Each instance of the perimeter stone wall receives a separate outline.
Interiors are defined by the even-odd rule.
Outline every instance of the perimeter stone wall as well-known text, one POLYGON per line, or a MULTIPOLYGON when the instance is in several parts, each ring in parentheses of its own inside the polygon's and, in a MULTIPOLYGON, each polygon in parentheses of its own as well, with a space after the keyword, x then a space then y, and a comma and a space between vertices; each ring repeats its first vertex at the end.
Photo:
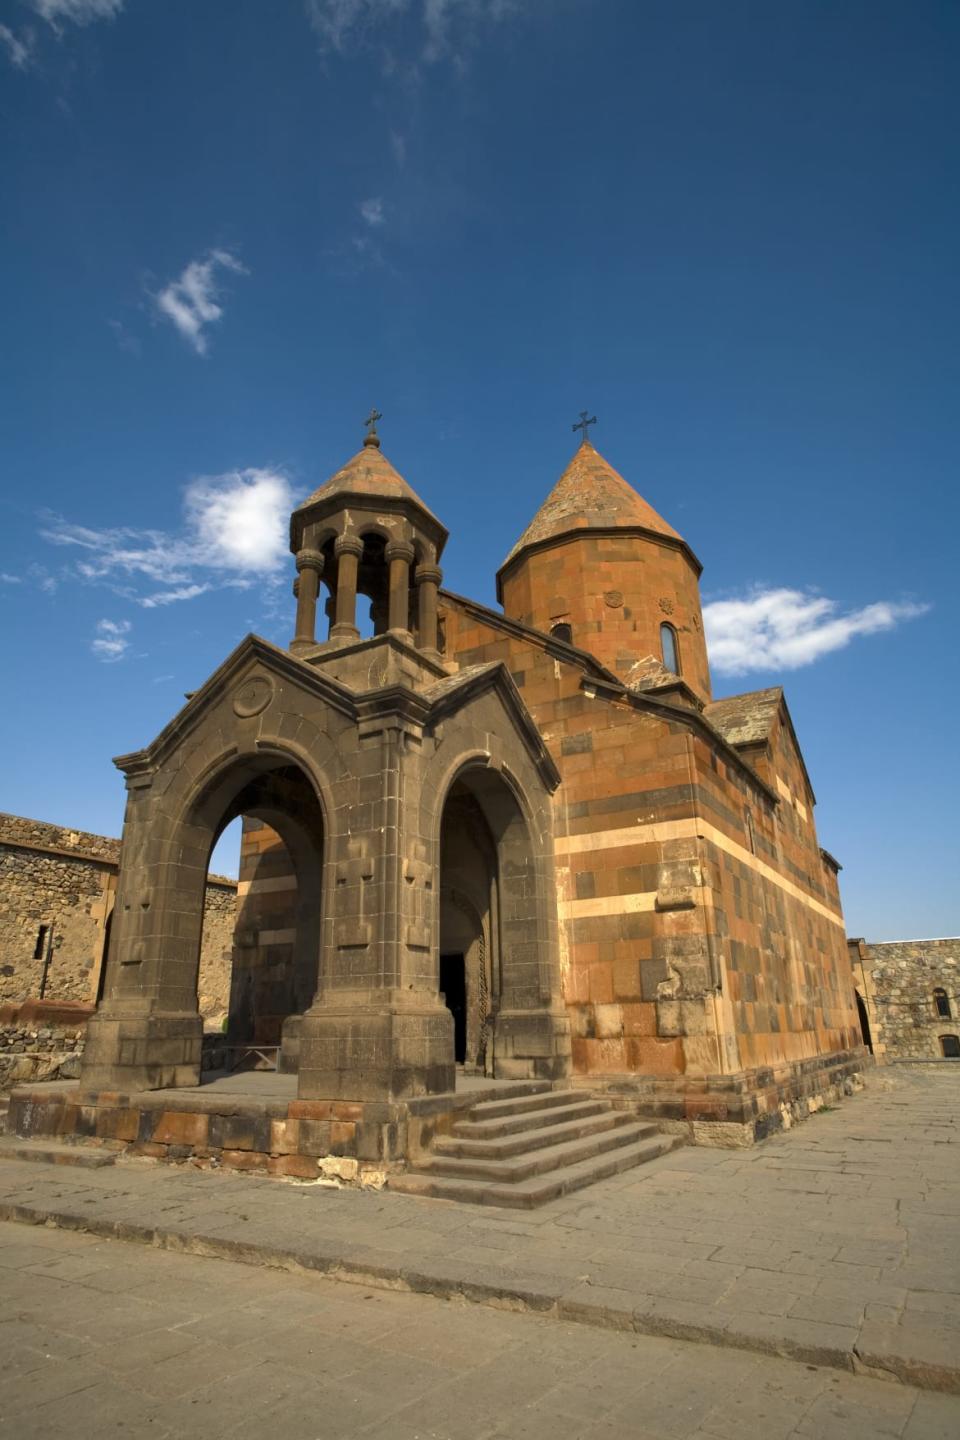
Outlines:
MULTIPOLYGON (((109 919, 116 891, 120 840, 0 812, 0 1002, 17 1002, 42 994, 46 1000, 96 1001, 109 919)), ((238 882, 227 877, 208 877, 200 972, 201 1009, 206 1019, 216 1022, 227 1013, 238 882)))
POLYGON ((960 1045, 960 938, 893 942, 870 942, 860 939, 848 941, 856 988, 865 1005, 875 1057, 881 1062, 902 1059, 946 1059, 950 1036, 960 1045), (940 1004, 951 1013, 939 1014, 936 991, 941 991, 940 1004))

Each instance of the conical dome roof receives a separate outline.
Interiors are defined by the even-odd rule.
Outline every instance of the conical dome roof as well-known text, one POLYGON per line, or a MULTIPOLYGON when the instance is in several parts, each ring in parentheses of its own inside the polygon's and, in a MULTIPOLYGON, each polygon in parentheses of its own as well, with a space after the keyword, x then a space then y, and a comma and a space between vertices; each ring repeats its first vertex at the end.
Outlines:
POLYGON ((366 444, 296 509, 302 511, 342 494, 357 495, 410 501, 439 525, 439 521, 376 445, 366 444))
POLYGON ((554 487, 505 560, 503 569, 525 548, 579 529, 614 529, 622 527, 635 527, 660 534, 682 543, 682 538, 632 487, 594 447, 588 440, 584 440, 554 487))

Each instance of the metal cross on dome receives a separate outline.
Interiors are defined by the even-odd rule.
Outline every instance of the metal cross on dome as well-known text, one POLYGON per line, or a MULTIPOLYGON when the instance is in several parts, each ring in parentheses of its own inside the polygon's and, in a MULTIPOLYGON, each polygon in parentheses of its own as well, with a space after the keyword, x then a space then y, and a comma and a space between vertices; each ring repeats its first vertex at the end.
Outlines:
POLYGON ((588 412, 585 410, 580 413, 580 422, 572 425, 572 431, 583 430, 582 443, 589 443, 589 426, 597 423, 597 416, 588 417, 588 412))
POLYGON ((375 407, 372 407, 370 414, 363 422, 368 431, 369 436, 376 435, 376 424, 379 419, 383 418, 382 413, 378 411, 375 407))

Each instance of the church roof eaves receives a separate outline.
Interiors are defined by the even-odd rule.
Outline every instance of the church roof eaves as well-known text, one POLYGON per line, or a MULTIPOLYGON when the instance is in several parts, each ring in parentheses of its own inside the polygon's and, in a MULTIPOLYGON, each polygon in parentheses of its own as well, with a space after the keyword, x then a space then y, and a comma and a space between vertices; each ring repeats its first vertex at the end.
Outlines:
POLYGON ((782 686, 774 686, 713 701, 706 707, 707 717, 729 743, 738 749, 768 743, 777 715, 781 715, 789 733, 807 786, 811 803, 816 805, 816 798, 782 686))
POLYGON ((734 695, 710 702, 706 707, 708 717, 730 743, 735 745, 760 743, 768 739, 783 697, 782 687, 777 686, 761 690, 734 695))

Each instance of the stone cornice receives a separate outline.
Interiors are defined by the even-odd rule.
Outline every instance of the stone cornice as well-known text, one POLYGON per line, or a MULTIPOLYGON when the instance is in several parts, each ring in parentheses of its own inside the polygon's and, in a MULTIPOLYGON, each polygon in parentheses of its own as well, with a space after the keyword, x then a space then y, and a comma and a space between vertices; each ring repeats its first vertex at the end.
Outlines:
POLYGON ((324 517, 348 510, 362 517, 378 513, 410 520, 412 512, 416 514, 417 526, 435 545, 438 559, 443 550, 449 534, 445 526, 420 501, 399 496, 375 495, 360 489, 343 488, 317 499, 310 499, 292 512, 290 524, 290 550, 295 553, 300 547, 305 528, 321 521, 324 517))

